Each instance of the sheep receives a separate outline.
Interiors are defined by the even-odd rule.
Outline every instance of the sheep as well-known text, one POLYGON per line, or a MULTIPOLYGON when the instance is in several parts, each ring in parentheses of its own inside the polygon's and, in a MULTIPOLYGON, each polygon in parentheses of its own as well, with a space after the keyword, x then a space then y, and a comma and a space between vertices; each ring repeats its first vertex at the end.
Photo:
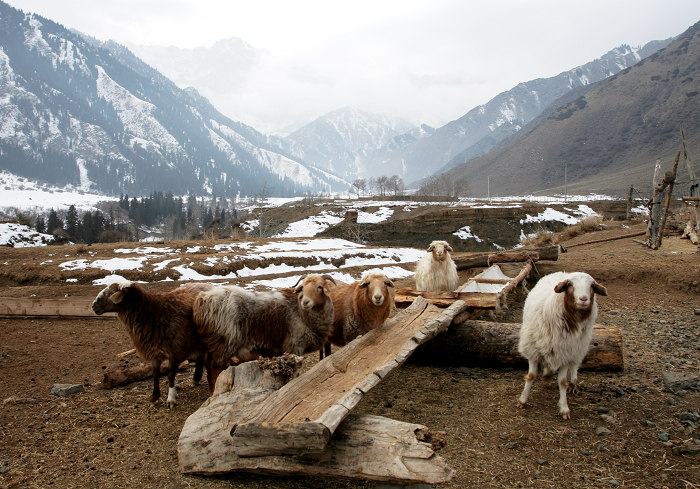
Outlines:
MULTIPOLYGON (((330 343, 339 346, 344 346, 358 336, 367 332, 381 325, 390 316, 394 302, 395 291, 393 282, 385 275, 380 273, 369 273, 360 281, 349 284, 340 281, 329 293, 335 309, 332 332, 324 349, 326 356, 330 354, 330 343)), ((319 356, 323 358, 323 350, 319 356)))
POLYGON ((415 273, 416 289, 420 291, 452 291, 456 289, 458 280, 457 268, 449 253, 453 251, 452 247, 445 241, 436 240, 431 243, 427 250, 429 252, 417 262, 415 273))
POLYGON ((233 361, 244 362, 264 356, 276 356, 285 353, 300 355, 322 348, 330 335, 333 319, 333 304, 328 295, 328 282, 336 283, 329 275, 309 275, 299 281, 295 287, 263 292, 252 292, 236 286, 221 286, 201 293, 194 302, 193 317, 199 333, 207 346, 208 352, 207 360, 209 385, 211 391, 219 373, 233 361))
POLYGON ((108 312, 117 312, 120 321, 124 324, 138 354, 145 360, 150 361, 153 371, 153 389, 150 401, 155 403, 160 397, 159 379, 161 363, 165 359, 169 360, 168 375, 169 388, 167 402, 169 408, 175 407, 177 394, 174 383, 177 369, 183 360, 195 360, 194 383, 198 384, 201 379, 205 360, 206 348, 198 334, 192 319, 192 305, 198 293, 213 287, 207 284, 189 284, 165 293, 149 293, 140 285, 127 281, 121 281, 110 284, 97 295, 92 304, 93 311, 99 315, 108 312))
POLYGON ((577 375, 578 369, 588 350, 598 310, 595 294, 607 296, 607 289, 584 272, 567 273, 563 272, 556 272, 543 277, 528 294, 524 306, 518 349, 522 356, 528 359, 529 369, 525 379, 525 385, 518 402, 518 407, 523 408, 527 401, 533 382, 537 376, 540 365, 544 366, 544 376, 558 371, 559 399, 559 412, 563 419, 571 419, 566 396, 568 388, 574 393, 577 389, 577 375))

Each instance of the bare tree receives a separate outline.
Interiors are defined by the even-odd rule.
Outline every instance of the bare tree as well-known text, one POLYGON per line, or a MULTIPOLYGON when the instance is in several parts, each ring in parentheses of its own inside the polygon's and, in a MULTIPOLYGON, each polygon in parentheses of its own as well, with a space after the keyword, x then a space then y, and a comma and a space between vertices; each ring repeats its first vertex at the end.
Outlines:
POLYGON ((358 199, 360 195, 360 192, 365 193, 367 189, 367 180, 363 178, 359 178, 355 180, 354 180, 352 184, 352 188, 354 188, 357 194, 358 199))
POLYGON ((403 193, 404 189, 405 189, 403 179, 398 175, 394 175, 389 178, 388 183, 389 190, 392 192, 395 197, 403 193))

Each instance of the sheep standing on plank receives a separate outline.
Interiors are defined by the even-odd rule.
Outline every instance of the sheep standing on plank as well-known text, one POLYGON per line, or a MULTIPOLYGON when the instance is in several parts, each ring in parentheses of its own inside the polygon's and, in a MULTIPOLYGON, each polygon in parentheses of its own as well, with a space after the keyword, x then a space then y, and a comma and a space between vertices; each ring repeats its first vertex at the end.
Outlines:
POLYGON ((328 295, 328 282, 336 283, 329 275, 308 275, 298 286, 274 291, 254 292, 235 286, 225 286, 213 288, 199 295, 194 303, 193 318, 199 332, 208 349, 207 361, 209 386, 212 392, 219 373, 230 365, 233 358, 242 363, 264 356, 276 356, 286 353, 301 355, 322 348, 331 332, 334 311, 333 304, 328 295))
POLYGON ((518 402, 520 409, 526 404, 533 383, 538 373, 540 365, 544 367, 544 376, 558 371, 559 397, 559 411, 563 419, 570 419, 570 411, 566 399, 567 389, 576 390, 578 369, 588 350, 598 311, 595 294, 607 296, 607 290, 588 274, 581 272, 568 273, 556 272, 543 277, 529 293, 525 301, 518 350, 529 361, 529 370, 525 378, 525 385, 518 402))
POLYGON ((92 303, 92 310, 99 315, 108 312, 117 312, 120 320, 125 326, 139 356, 150 362, 153 369, 153 390, 150 400, 155 403, 160 397, 159 379, 161 364, 166 358, 169 362, 168 373, 169 388, 167 401, 168 407, 174 407, 176 403, 175 374, 181 362, 187 360, 196 360, 194 378, 195 385, 201 380, 204 363, 206 348, 198 334, 192 319, 192 306, 197 294, 213 287, 206 284, 189 284, 165 293, 150 293, 135 283, 125 281, 112 283, 100 292, 92 303))
MULTIPOLYGON (((339 346, 344 346, 358 336, 367 332, 383 324, 392 312, 395 290, 393 282, 385 275, 380 273, 370 273, 361 280, 350 284, 338 282, 336 286, 329 291, 335 309, 332 333, 325 347, 325 355, 330 355, 330 343, 339 346)), ((320 352, 323 359, 324 351, 320 352)))
POLYGON ((415 276, 416 286, 416 290, 423 291, 454 291, 457 287, 458 280, 457 267, 448 253, 454 251, 446 241, 433 241, 427 249, 429 253, 419 260, 416 266, 415 276))

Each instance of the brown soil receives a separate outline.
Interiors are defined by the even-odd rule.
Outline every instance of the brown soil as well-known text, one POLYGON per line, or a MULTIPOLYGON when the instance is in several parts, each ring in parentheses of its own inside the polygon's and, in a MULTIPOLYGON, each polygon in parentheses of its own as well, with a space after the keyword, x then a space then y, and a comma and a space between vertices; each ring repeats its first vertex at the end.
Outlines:
MULTIPOLYGON (((419 366, 409 362, 365 396, 355 411, 421 424, 447 433, 447 446, 439 452, 458 473, 444 488, 484 487, 585 488, 595 487, 694 488, 700 484, 700 455, 675 455, 673 447, 700 442, 699 423, 682 424, 679 414, 700 410, 700 391, 672 393, 665 388, 660 374, 667 370, 696 375, 700 372, 700 318, 693 310, 700 307, 700 257, 692 245, 675 237, 667 238, 659 251, 651 251, 629 239, 577 246, 571 244, 640 230, 641 223, 625 230, 617 223, 608 230, 576 237, 558 261, 536 264, 539 274, 560 270, 585 270, 605 285, 610 295, 599 299, 601 323, 619 327, 623 334, 625 366, 623 373, 580 373, 581 393, 568 397, 573 419, 564 422, 557 414, 557 388, 554 380, 536 382, 528 407, 516 409, 524 370, 419 366), (599 425, 608 428, 610 435, 595 434, 599 425)), ((146 381, 111 390, 99 389, 103 369, 119 365, 114 355, 132 347, 122 325, 111 319, 2 319, 0 329, 0 486, 15 488, 38 487, 85 488, 142 487, 195 488, 306 488, 375 487, 373 482, 241 474, 219 477, 185 476, 178 471, 176 442, 185 419, 207 398, 207 385, 193 386, 190 371, 178 374, 179 406, 169 411, 162 401, 154 405, 147 400, 152 385, 146 381), (53 383, 83 383, 86 391, 69 397, 53 397, 48 393, 53 383)), ((118 246, 58 247, 0 250, 0 296, 30 297, 94 296, 100 288, 89 285, 92 277, 81 278, 79 284, 62 283, 60 270, 30 266, 59 256, 66 260, 88 252, 108 258, 118 246)), ((497 320, 520 322, 522 300, 512 300, 497 320)), ((129 357, 121 363, 138 363, 138 358, 129 357)), ((408 278, 398 285, 412 286, 408 278)))

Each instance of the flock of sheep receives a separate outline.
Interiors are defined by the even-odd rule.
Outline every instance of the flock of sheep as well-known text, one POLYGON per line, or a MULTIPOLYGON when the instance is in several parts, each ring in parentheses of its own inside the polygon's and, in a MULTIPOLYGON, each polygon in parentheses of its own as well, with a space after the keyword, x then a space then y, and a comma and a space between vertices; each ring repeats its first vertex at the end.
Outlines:
MULTIPOLYGON (((300 355, 319 350, 321 358, 330 354, 330 345, 343 346, 359 336, 384 323, 394 309, 395 285, 385 274, 371 273, 351 284, 338 281, 327 275, 309 275, 300 279, 295 287, 255 293, 236 286, 219 286, 208 284, 189 284, 166 293, 150 293, 138 284, 126 281, 112 283, 99 293, 91 306, 95 313, 116 312, 121 322, 125 325, 138 354, 152 364, 154 374, 151 402, 160 398, 159 374, 162 361, 169 360, 167 406, 174 407, 176 403, 175 372, 183 360, 195 360, 194 382, 199 383, 206 366, 209 389, 212 393, 219 373, 232 364, 288 353, 300 355)), ((560 414, 565 420, 571 417, 565 394, 576 387, 578 368, 587 352, 597 314, 595 294, 607 295, 606 289, 586 273, 555 272, 542 278, 530 292, 525 302, 518 350, 530 363, 518 405, 523 408, 541 366, 545 375, 558 372, 560 414)), ((416 289, 423 291, 456 290, 458 279, 457 268, 450 255, 452 249, 446 241, 433 241, 424 257, 417 263, 415 273, 416 289)))

